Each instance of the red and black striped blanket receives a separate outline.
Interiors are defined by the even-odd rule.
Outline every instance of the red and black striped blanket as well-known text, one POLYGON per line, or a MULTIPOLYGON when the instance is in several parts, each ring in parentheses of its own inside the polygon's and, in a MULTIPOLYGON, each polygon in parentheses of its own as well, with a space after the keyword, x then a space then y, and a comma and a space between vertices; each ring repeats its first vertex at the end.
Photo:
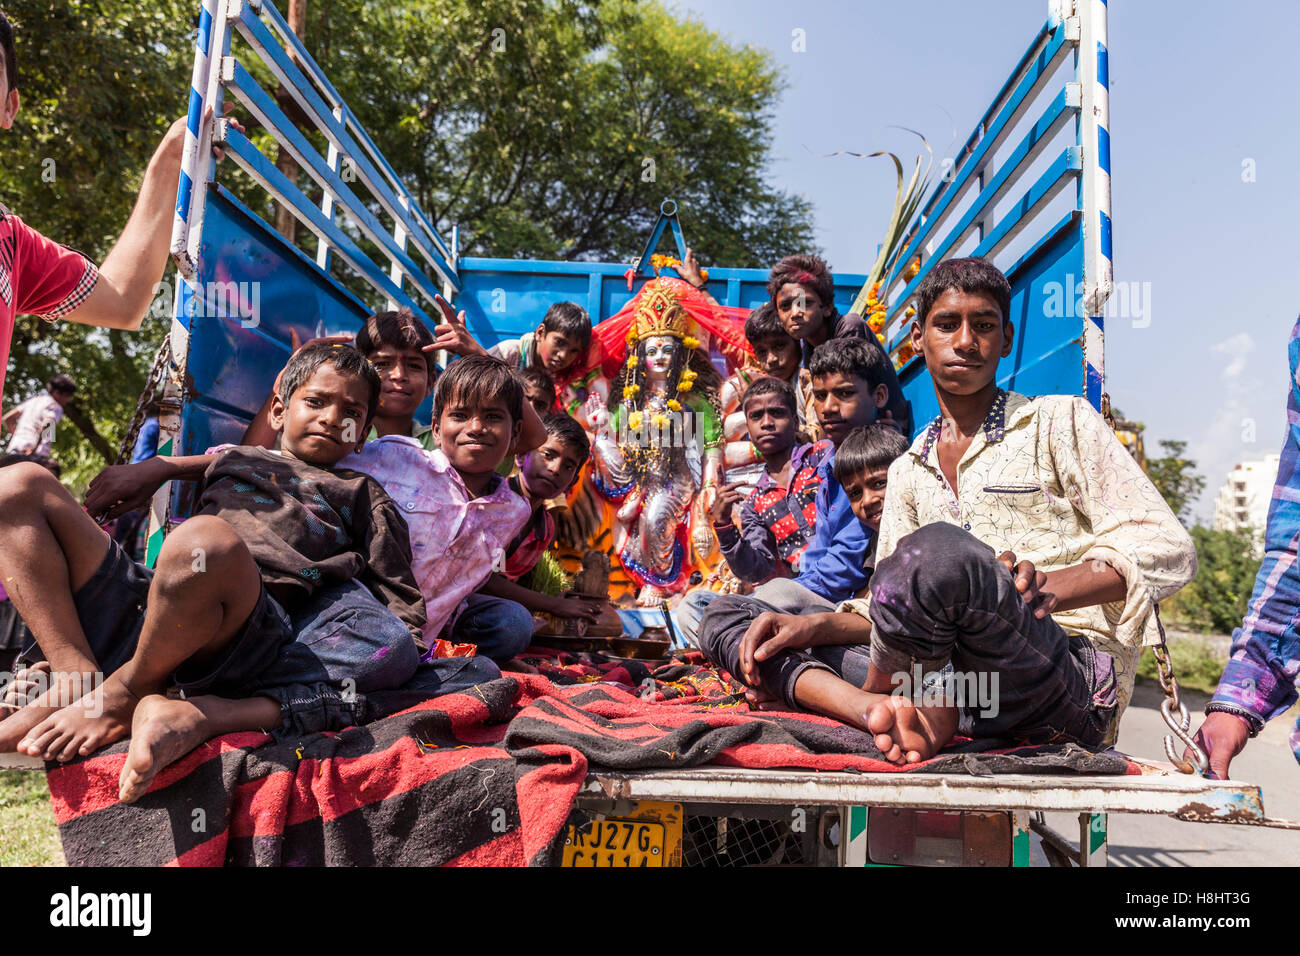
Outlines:
MULTIPOLYGON (((51 765, 47 774, 66 859, 72 865, 546 865, 557 861, 567 818, 589 769, 640 771, 703 765, 821 770, 900 771, 880 758, 870 736, 831 720, 807 714, 750 711, 728 680, 693 653, 654 667, 589 655, 533 654, 524 658, 539 674, 515 674, 431 701, 366 726, 279 743, 262 733, 238 733, 212 740, 158 775, 147 795, 129 806, 115 799, 126 741, 70 765, 51 765)), ((903 772, 1133 772, 1127 760, 1070 746, 975 752, 968 745, 964 752, 945 753, 903 772)))

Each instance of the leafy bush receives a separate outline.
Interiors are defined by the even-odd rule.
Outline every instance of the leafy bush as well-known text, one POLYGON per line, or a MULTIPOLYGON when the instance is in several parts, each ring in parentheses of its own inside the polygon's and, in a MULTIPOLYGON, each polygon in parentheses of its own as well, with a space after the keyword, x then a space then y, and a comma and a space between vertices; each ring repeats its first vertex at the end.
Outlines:
POLYGON ((1169 619, 1177 621, 1190 629, 1227 633, 1239 626, 1246 610, 1260 564, 1255 537, 1248 531, 1218 531, 1198 525, 1189 529, 1197 551, 1198 571, 1194 580, 1164 605, 1163 612, 1169 619))

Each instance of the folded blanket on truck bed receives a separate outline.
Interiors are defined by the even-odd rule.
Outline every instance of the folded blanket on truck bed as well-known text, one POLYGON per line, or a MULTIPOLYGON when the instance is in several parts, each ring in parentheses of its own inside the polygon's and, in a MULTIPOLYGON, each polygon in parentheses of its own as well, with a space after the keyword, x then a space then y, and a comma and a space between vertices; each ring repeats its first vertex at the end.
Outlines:
POLYGON ((439 698, 363 727, 278 743, 262 733, 239 733, 212 740, 158 775, 148 794, 130 806, 117 802, 118 777, 128 745, 126 741, 70 765, 49 765, 48 778, 66 858, 72 865, 547 865, 558 861, 566 821, 589 770, 643 771, 704 765, 844 771, 1123 774, 1137 770, 1123 758, 1070 745, 999 750, 967 741, 923 763, 903 769, 882 760, 869 735, 817 715, 750 711, 729 680, 692 653, 658 666, 581 654, 532 653, 523 658, 542 673, 514 674, 439 698))

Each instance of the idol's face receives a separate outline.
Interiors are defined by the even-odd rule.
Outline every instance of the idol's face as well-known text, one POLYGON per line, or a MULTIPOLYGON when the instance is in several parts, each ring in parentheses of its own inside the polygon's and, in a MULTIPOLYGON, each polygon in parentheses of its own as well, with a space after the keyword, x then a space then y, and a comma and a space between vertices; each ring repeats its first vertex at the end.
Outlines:
POLYGON ((677 339, 671 336, 654 336, 646 339, 645 356, 645 366, 648 377, 661 380, 667 377, 674 358, 681 346, 677 339))

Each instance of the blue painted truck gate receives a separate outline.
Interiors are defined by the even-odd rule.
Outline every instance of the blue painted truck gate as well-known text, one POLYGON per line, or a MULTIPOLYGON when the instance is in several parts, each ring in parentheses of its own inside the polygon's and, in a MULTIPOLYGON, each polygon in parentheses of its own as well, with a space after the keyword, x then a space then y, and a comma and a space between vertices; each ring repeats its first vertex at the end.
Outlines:
MULTIPOLYGON (((303 336, 353 330, 374 309, 406 306, 428 322, 439 291, 466 311, 470 330, 487 346, 534 328, 549 305, 567 299, 583 304, 598 322, 631 298, 626 273, 636 267, 636 286, 648 276, 649 245, 638 263, 549 262, 504 258, 459 258, 455 232, 449 242, 438 233, 321 70, 268 0, 203 0, 190 95, 189 130, 173 240, 173 256, 185 281, 178 284, 172 330, 173 398, 162 423, 168 450, 186 455, 240 436, 288 355, 291 327, 303 336), (321 190, 321 201, 310 200, 252 140, 223 120, 204 123, 231 96, 263 125, 275 145, 288 150, 321 190), (298 219, 300 242, 291 245, 222 183, 238 167, 298 219), (254 77, 268 72, 291 93, 329 146, 322 156, 254 77), (223 144, 229 157, 219 170, 209 155, 212 142, 223 144)), ((1016 347, 1002 366, 1004 384, 1023 392, 1080 394, 1100 408, 1103 393, 1102 314, 1111 285, 1105 4, 1098 0, 1052 1, 1048 17, 958 154, 938 166, 941 176, 908 231, 909 251, 883 283, 891 306, 886 345, 896 357, 908 334, 903 308, 931 266, 955 254, 987 255, 1009 275, 1016 347), (919 254, 921 273, 904 282, 900 266, 919 254)), ((709 290, 722 303, 753 308, 766 299, 764 269, 710 268, 709 290)), ((900 375, 919 426, 935 414, 935 401, 919 358, 902 364, 900 375)), ((865 274, 838 274, 836 304, 846 311, 865 280, 865 274)), ((153 530, 185 505, 163 492, 155 502, 153 530)), ((682 232, 671 218, 672 235, 682 252, 682 232)))

